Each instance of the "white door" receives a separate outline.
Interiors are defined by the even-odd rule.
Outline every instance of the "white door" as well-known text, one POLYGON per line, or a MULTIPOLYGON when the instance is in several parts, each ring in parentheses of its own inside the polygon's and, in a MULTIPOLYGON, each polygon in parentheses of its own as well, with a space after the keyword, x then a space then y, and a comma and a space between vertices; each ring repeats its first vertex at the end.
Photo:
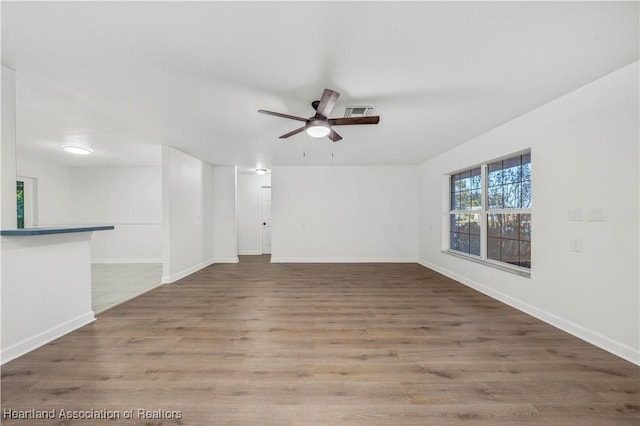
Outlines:
POLYGON ((271 254, 271 223, 272 219, 271 214, 271 187, 262 187, 262 254, 271 254))

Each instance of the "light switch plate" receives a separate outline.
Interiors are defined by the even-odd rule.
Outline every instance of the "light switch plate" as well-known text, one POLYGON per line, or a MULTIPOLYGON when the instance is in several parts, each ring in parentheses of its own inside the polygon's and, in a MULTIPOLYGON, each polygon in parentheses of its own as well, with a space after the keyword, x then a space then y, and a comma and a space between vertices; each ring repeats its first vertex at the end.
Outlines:
POLYGON ((571 208, 573 209, 569 209, 568 217, 570 221, 583 221, 584 219, 584 213, 582 208, 571 208))

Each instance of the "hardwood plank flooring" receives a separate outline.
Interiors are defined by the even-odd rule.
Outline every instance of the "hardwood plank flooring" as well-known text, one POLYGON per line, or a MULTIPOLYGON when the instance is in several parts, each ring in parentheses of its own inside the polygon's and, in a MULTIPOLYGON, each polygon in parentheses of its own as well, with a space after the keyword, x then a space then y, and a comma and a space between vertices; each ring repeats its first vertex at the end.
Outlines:
POLYGON ((116 425, 120 424, 185 425, 640 425, 640 368, 421 266, 413 264, 271 264, 266 256, 247 256, 237 264, 213 265, 175 284, 162 286, 99 315, 97 321, 2 366, 2 425, 116 425), (60 409, 80 415, 92 410, 110 410, 122 416, 117 420, 59 418, 60 409), (56 409, 54 420, 10 419, 6 410, 40 412, 56 409), (138 409, 149 410, 159 418, 138 418, 138 409), (129 410, 134 410, 133 419, 123 418, 129 410))

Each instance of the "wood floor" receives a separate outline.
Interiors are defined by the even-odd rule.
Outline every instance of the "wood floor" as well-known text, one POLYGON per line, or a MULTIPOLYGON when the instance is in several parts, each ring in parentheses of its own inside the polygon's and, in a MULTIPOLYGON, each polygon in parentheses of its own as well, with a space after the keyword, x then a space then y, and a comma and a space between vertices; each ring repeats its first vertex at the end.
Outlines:
POLYGON ((416 264, 270 264, 264 256, 242 257, 240 264, 219 264, 205 269, 173 285, 166 285, 101 314, 96 322, 9 363, 2 367, 2 425, 74 424, 93 425, 143 424, 232 425, 639 425, 640 368, 416 264), (54 420, 10 420, 6 410, 35 410, 39 412, 55 409, 54 420), (60 419, 60 409, 67 415, 121 416, 119 420, 84 420, 60 419), (123 418, 134 410, 131 420, 123 418))

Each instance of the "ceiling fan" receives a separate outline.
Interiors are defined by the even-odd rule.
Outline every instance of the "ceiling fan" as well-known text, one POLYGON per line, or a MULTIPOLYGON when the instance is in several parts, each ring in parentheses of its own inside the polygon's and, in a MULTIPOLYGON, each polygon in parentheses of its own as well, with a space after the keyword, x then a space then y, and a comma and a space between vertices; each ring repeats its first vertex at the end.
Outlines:
POLYGON ((259 109, 259 113, 267 114, 299 121, 305 122, 305 125, 281 136, 279 138, 284 139, 306 130, 309 135, 313 137, 327 137, 335 143, 343 138, 331 128, 332 126, 349 125, 378 124, 380 117, 376 116, 333 118, 328 118, 335 105, 340 94, 330 89, 324 89, 321 99, 312 102, 311 105, 316 110, 316 114, 308 119, 291 115, 259 109))

